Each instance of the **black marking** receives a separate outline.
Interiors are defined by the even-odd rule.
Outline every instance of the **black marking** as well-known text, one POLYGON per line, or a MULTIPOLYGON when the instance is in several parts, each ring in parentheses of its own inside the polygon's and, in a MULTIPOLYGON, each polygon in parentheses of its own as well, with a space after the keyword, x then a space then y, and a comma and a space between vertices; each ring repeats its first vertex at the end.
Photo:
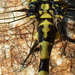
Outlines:
POLYGON ((53 4, 55 8, 54 11, 54 15, 62 15, 63 17, 63 9, 61 9, 62 7, 60 2, 54 2, 53 4), (57 4, 58 6, 59 7, 56 6, 57 4))
POLYGON ((54 41, 56 34, 57 30, 55 26, 49 25, 50 30, 47 34, 47 38, 44 38, 43 34, 44 34, 42 31, 43 26, 38 27, 37 31, 38 29, 38 36, 39 42, 46 41, 53 43, 54 43, 54 41))
POLYGON ((38 11, 37 10, 38 6, 37 8, 37 2, 31 2, 29 5, 28 17, 29 16, 36 15, 37 18, 38 15, 38 11))
POLYGON ((53 23, 53 18, 40 18, 39 20, 39 24, 43 22, 43 21, 47 19, 49 22, 53 23))
POLYGON ((54 41, 56 34, 57 30, 55 26, 51 25, 49 25, 50 31, 48 33, 48 37, 47 35, 46 41, 48 41, 52 43, 54 43, 54 41))
POLYGON ((43 70, 47 72, 49 72, 49 59, 41 59, 39 69, 39 71, 43 70))
POLYGON ((42 42, 44 39, 42 30, 43 26, 39 26, 37 29, 38 33, 38 36, 39 42, 42 42))

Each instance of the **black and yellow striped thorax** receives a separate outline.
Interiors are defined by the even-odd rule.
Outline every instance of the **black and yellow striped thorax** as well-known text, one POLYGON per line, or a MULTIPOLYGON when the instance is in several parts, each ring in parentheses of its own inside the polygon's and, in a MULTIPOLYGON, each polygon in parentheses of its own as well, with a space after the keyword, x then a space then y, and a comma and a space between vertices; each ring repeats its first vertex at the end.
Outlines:
POLYGON ((48 75, 49 73, 49 59, 52 47, 53 47, 54 42, 56 35, 57 30, 53 22, 54 16, 54 9, 53 5, 52 0, 51 1, 49 0, 39 0, 35 1, 37 0, 32 0, 32 2, 30 4, 30 13, 29 14, 30 18, 35 18, 36 17, 39 22, 37 30, 38 34, 38 39, 41 51, 40 59, 39 74, 40 75, 48 75))
POLYGON ((54 38, 50 36, 52 35, 53 35, 53 30, 57 31, 55 30, 56 28, 53 23, 54 12, 54 8, 51 1, 49 0, 39 0, 35 1, 37 0, 32 0, 30 4, 29 14, 28 12, 28 14, 30 18, 32 18, 36 17, 39 22, 38 29, 38 33, 40 33, 38 37, 39 41, 40 42, 44 41, 43 40, 51 42, 54 42, 52 41, 54 38), (51 35, 49 36, 50 33, 51 35), (50 40, 50 38, 51 38, 51 39, 50 40))

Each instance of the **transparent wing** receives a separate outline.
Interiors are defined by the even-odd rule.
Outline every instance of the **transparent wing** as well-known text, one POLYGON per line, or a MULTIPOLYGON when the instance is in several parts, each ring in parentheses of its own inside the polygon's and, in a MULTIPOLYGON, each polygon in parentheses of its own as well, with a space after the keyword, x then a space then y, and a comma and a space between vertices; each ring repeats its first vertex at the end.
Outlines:
POLYGON ((75 57, 75 20, 68 17, 66 19, 64 16, 64 21, 62 23, 64 31, 66 31, 63 33, 67 35, 64 36, 66 36, 70 39, 67 39, 64 47, 65 51, 66 52, 64 52, 66 56, 73 58, 75 57))
POLYGON ((65 16, 64 19, 61 23, 58 18, 58 21, 56 23, 60 25, 59 28, 60 26, 60 31, 59 29, 60 35, 63 34, 60 38, 55 40, 55 42, 54 46, 52 50, 51 57, 51 66, 50 75, 54 74, 57 75, 63 75, 61 74, 66 75, 71 74, 75 74, 74 70, 75 68, 75 62, 74 64, 75 60, 75 42, 74 44, 75 36, 75 20, 68 17, 71 15, 68 15, 67 18, 65 16), (63 40, 62 36, 66 33, 66 36, 70 38, 71 39, 73 40, 67 40, 65 37, 63 40))
POLYGON ((60 18, 56 18, 54 19, 55 21, 55 25, 57 25, 58 30, 60 34, 61 35, 63 35, 59 38, 61 39, 57 39, 55 40, 55 44, 52 50, 51 59, 51 67, 52 65, 50 74, 53 75, 51 74, 59 75, 63 75, 61 74, 66 75, 71 74, 75 74, 74 70, 75 68, 75 62, 74 64, 75 60, 75 17, 74 13, 75 11, 73 11, 69 10, 69 11, 64 12, 68 14, 64 15, 64 19, 62 21, 60 18), (61 38, 65 35, 67 37, 63 38, 61 38), (68 36, 68 40, 67 38, 68 36))
MULTIPOLYGON (((72 13, 72 11, 67 11, 69 14, 63 16, 63 19, 60 21, 58 17, 56 22, 55 22, 56 24, 55 25, 57 24, 57 27, 60 34, 60 39, 61 39, 61 41, 65 41, 66 43, 65 43, 65 46, 63 42, 63 50, 65 50, 67 46, 71 48, 67 48, 67 49, 72 49, 74 51, 75 49, 74 46, 72 47, 72 45, 69 44, 69 43, 73 43, 75 45, 75 17, 73 16, 75 11, 72 13), (72 14, 73 14, 73 15, 72 14)), ((71 56, 72 56, 72 53, 71 53, 71 56)), ((64 52, 66 54, 66 53, 64 52)), ((75 52, 74 52, 75 53, 75 52)), ((73 55, 74 55, 74 54, 73 55)), ((74 57, 74 56, 73 56, 74 57)))
MULTIPOLYGON (((28 10, 28 5, 26 0, 0 0, 0 60, 1 68, 0 66, 1 72, 2 75, 9 74, 10 71, 10 75, 12 74, 14 75, 16 74, 15 71, 20 69, 22 65, 21 63, 25 60, 31 49, 34 43, 35 39, 34 40, 33 36, 36 31, 36 28, 38 23, 37 23, 36 19, 32 19, 34 20, 28 18, 27 16, 27 12, 24 12, 20 11, 21 10, 26 9, 24 10, 28 10), (18 12, 17 10, 18 10, 19 10, 18 12)), ((20 75, 22 74, 26 74, 22 72, 21 74, 20 72, 20 75)), ((29 61, 31 61, 30 59, 32 58, 30 58, 29 61)), ((38 60, 37 58, 36 60, 38 60)))

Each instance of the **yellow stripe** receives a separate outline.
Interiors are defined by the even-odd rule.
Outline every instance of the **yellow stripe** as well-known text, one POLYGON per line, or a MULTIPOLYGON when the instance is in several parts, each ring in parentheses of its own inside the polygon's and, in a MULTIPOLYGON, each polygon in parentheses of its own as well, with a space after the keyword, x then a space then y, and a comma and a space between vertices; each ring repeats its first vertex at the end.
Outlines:
POLYGON ((43 38, 46 38, 48 34, 47 34, 50 30, 49 25, 54 25, 46 19, 47 20, 45 20, 41 23, 38 25, 41 26, 43 25, 42 32, 44 32, 43 36, 45 37, 43 38))
POLYGON ((58 2, 62 0, 53 0, 58 2))
POLYGON ((58 7, 60 6, 56 4, 56 7, 58 7))
POLYGON ((36 2, 38 0, 31 0, 31 2, 36 2))
POLYGON ((50 7, 48 3, 44 4, 42 4, 41 7, 41 9, 45 10, 49 10, 50 7))
POLYGON ((31 0, 26 0, 28 4, 31 2, 36 2, 38 0, 33 0, 29 1, 31 0))
POLYGON ((42 28, 42 32, 44 32, 43 36, 45 37, 43 38, 47 38, 48 34, 47 34, 50 30, 49 25, 44 25, 44 28, 42 28))
POLYGON ((37 31, 34 35, 34 39, 38 40, 38 33, 37 31))
POLYGON ((49 57, 49 53, 48 49, 50 45, 54 45, 52 43, 45 41, 42 42, 38 45, 41 45, 42 51, 41 49, 41 53, 40 56, 41 54, 41 59, 48 59, 49 57))
POLYGON ((31 16, 28 17, 30 18, 35 18, 36 16, 35 15, 31 15, 31 16))
POLYGON ((63 19, 63 16, 61 15, 55 15, 55 17, 63 19))
POLYGON ((44 11, 39 11, 40 16, 43 12, 44 11))
POLYGON ((40 70, 39 75, 50 75, 45 71, 41 71, 40 70))
POLYGON ((45 25, 43 26, 48 25, 53 25, 51 22, 46 19, 44 21, 39 24, 39 26, 45 25))
POLYGON ((49 10, 49 11, 51 14, 52 16, 54 13, 54 11, 53 10, 49 10))
POLYGON ((39 18, 53 18, 49 13, 45 13, 39 18))

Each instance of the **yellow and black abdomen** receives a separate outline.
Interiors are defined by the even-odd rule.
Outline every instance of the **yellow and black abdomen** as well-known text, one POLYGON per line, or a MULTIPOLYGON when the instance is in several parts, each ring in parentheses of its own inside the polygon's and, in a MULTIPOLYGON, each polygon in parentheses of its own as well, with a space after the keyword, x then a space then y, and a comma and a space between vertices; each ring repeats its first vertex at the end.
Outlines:
POLYGON ((54 24, 53 23, 54 10, 52 9, 54 9, 51 1, 49 0, 39 0, 35 1, 37 0, 32 0, 31 4, 30 2, 30 7, 29 11, 30 11, 28 15, 29 15, 30 18, 35 18, 36 17, 39 23, 37 30, 38 34, 38 39, 40 47, 41 52, 40 57, 40 62, 39 71, 39 75, 48 75, 49 73, 49 59, 50 55, 54 42, 56 35, 57 30, 54 24))
MULTIPOLYGON (((56 30, 55 26, 49 24, 45 24, 40 26, 40 25, 39 23, 38 32, 38 36, 39 40, 40 44, 39 42, 41 49, 41 55, 39 56, 41 56, 40 60, 41 59, 40 61, 39 74, 40 75, 48 75, 43 72, 46 72, 44 71, 49 72, 49 59, 50 55, 54 42, 54 41, 56 34, 56 30), (48 27, 44 27, 44 25, 48 25, 48 27), (42 74, 42 73, 43 73, 44 74, 42 74)), ((51 19, 48 20, 51 21, 51 19)), ((49 19, 44 19, 47 20, 49 19)))
POLYGON ((46 1, 42 1, 44 0, 40 1, 40 2, 39 6, 40 5, 39 9, 38 13, 39 11, 39 24, 37 29, 38 33, 38 37, 39 43, 41 49, 40 62, 39 71, 39 75, 48 75, 49 73, 49 59, 52 47, 53 47, 54 42, 56 34, 57 31, 55 26, 53 24, 53 10, 52 5, 48 0, 46 1))

